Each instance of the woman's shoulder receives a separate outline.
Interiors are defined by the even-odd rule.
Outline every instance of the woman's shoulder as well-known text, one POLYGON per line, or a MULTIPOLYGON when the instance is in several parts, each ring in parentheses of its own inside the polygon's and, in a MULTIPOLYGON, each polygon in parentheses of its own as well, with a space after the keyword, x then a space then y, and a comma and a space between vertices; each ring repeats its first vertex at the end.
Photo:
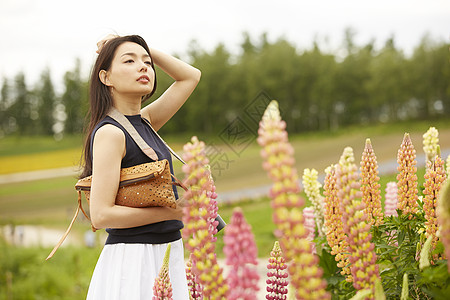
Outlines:
POLYGON ((104 139, 108 140, 117 141, 123 140, 125 136, 123 130, 116 126, 116 125, 109 123, 105 123, 96 130, 95 134, 94 139, 98 140, 99 139, 104 140, 104 139))
POLYGON ((100 130, 108 132, 110 131, 115 132, 116 132, 117 135, 121 130, 123 133, 124 129, 121 125, 116 122, 115 120, 108 116, 107 116, 99 122, 95 127, 93 131, 92 137, 96 137, 95 136, 100 130))

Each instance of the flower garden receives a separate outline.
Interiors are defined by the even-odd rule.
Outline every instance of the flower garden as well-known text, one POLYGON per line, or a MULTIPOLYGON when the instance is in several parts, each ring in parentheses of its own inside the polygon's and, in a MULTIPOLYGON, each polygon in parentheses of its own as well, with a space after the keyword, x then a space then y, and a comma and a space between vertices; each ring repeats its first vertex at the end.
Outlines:
MULTIPOLYGON (((269 194, 273 211, 272 220, 276 226, 276 241, 267 263, 266 299, 447 299, 450 292, 450 265, 446 259, 450 254, 450 181, 446 180, 450 171, 450 157, 445 164, 440 154, 438 132, 433 126, 424 135, 423 145, 427 158, 423 187, 418 184, 416 152, 408 133, 404 135, 397 155, 398 169, 397 182, 389 182, 385 191, 380 190, 376 153, 370 139, 366 140, 359 166, 351 147, 344 148, 339 161, 325 170, 326 175, 323 186, 318 180, 318 170, 305 169, 302 176, 303 189, 312 205, 305 208, 305 201, 300 195, 299 175, 294 167, 293 149, 289 142, 285 123, 281 118, 276 101, 271 101, 260 123, 258 143, 262 148, 261 153, 263 167, 273 184, 269 194)), ((191 299, 256 299, 259 276, 256 270, 257 251, 252 231, 245 219, 245 212, 236 207, 229 223, 225 228, 224 243, 225 262, 231 269, 227 278, 218 263, 215 251, 217 206, 214 182, 209 171, 204 143, 194 137, 184 148, 184 160, 188 163, 182 167, 191 190, 184 195, 188 203, 185 208, 183 238, 190 255, 186 270, 191 299)), ((155 299, 171 299, 171 291, 166 262, 155 284, 155 299)))

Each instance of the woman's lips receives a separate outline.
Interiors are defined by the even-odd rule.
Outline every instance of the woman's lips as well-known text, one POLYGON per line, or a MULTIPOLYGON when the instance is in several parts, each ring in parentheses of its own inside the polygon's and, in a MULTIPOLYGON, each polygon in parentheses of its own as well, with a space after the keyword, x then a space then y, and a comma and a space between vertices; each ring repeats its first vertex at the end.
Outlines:
POLYGON ((140 77, 136 80, 139 82, 144 83, 148 83, 150 80, 148 76, 144 75, 140 77))

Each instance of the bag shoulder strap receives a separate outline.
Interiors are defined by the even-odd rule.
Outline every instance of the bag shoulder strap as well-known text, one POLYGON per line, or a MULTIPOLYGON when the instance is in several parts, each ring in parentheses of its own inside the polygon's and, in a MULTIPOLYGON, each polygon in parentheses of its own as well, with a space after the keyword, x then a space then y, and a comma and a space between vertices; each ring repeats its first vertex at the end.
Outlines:
MULTIPOLYGON (((116 108, 112 107, 108 115, 116 121, 121 125, 122 125, 139 147, 146 155, 155 160, 154 158, 148 154, 153 154, 157 157, 155 152, 145 141, 130 122, 123 114, 119 112, 116 108)), ((147 124, 155 134, 164 144, 168 149, 170 153, 184 164, 186 164, 184 160, 174 151, 172 149, 161 137, 152 126, 150 122, 146 118, 142 118, 147 124)))
POLYGON ((119 112, 116 108, 112 107, 112 108, 107 115, 116 121, 121 125, 123 126, 125 130, 129 133, 132 138, 143 152, 150 158, 156 161, 158 160, 158 157, 156 153, 145 141, 140 135, 131 123, 123 114, 119 112))
MULTIPOLYGON (((154 153, 157 158, 156 153, 145 141, 137 131, 128 119, 113 106, 108 114, 108 115, 115 120, 124 127, 139 147, 146 155, 152 159, 154 159, 153 157, 148 154, 154 153)), ((144 118, 142 118, 156 135, 164 144, 173 155, 184 164, 187 163, 175 152, 170 147, 153 128, 148 120, 144 118)), ((178 179, 171 173, 172 178, 174 178, 176 185, 180 186, 186 191, 188 190, 186 186, 178 179)))
POLYGON ((165 145, 174 157, 175 157, 181 162, 184 164, 186 164, 186 162, 170 147, 162 138, 152 126, 150 122, 150 121, 145 118, 142 118, 148 125, 155 134, 165 145))
MULTIPOLYGON (((68 235, 74 223, 78 216, 79 211, 81 210, 86 218, 90 221, 89 217, 85 211, 82 206, 81 197, 81 191, 78 191, 78 205, 73 218, 68 228, 57 244, 53 249, 46 259, 47 260, 48 260, 53 257, 54 254, 57 250, 62 244, 68 235)), ((97 228, 95 228, 91 225, 93 231, 95 232, 97 228)))

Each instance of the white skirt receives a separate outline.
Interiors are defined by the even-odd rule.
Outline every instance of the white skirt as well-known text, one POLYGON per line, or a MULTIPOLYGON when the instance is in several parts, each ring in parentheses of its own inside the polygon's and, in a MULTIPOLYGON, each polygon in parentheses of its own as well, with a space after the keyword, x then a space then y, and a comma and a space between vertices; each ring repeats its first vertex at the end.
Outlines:
MULTIPOLYGON (((87 300, 145 300, 152 299, 153 295, 153 286, 161 268, 166 249, 168 244, 122 244, 105 244, 97 263, 90 284, 87 296, 87 300)), ((171 243, 171 249, 169 263, 169 275, 173 290, 173 300, 184 300, 189 299, 184 259, 184 252, 182 240, 180 239, 171 243)))

